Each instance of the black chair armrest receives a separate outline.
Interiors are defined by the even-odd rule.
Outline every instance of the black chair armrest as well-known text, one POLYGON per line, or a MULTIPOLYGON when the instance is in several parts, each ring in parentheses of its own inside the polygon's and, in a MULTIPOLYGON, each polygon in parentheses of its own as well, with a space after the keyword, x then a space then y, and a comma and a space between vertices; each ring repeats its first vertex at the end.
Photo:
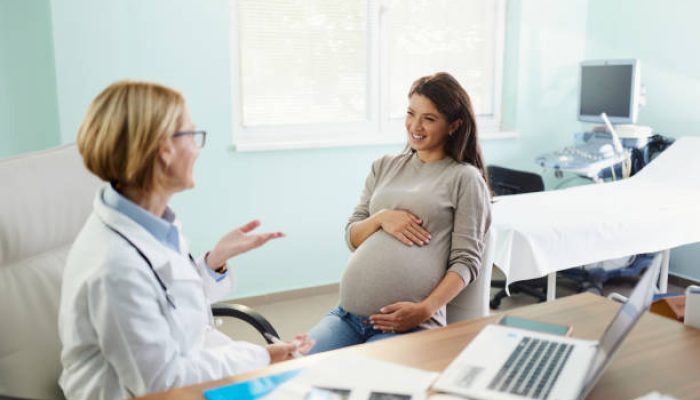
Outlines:
POLYGON ((251 308, 240 304, 235 304, 217 303, 212 305, 212 312, 215 317, 232 317, 246 322, 255 328, 263 337, 268 344, 272 344, 272 340, 265 336, 266 333, 278 338, 280 337, 277 332, 267 319, 259 313, 251 308))

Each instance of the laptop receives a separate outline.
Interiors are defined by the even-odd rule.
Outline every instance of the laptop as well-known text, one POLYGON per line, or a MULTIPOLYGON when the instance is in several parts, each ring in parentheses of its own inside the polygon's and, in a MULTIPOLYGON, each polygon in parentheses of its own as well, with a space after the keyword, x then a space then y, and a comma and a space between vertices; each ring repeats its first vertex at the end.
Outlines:
POLYGON ((628 300, 622 305, 602 336, 598 341, 576 339, 499 325, 487 325, 443 372, 433 386, 435 390, 478 399, 554 399, 559 400, 582 399, 590 392, 621 343, 651 304, 660 268, 660 255, 657 255, 638 282, 628 300))

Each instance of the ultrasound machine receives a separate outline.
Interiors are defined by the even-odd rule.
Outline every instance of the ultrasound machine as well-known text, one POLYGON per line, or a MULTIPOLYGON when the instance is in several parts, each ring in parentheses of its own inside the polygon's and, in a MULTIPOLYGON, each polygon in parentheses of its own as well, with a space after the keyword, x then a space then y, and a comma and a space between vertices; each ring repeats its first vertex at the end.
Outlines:
POLYGON ((632 175, 649 162, 656 151, 661 151, 673 141, 653 133, 650 127, 634 125, 637 119, 639 107, 644 102, 640 82, 640 65, 638 60, 632 59, 608 60, 585 61, 580 64, 580 91, 578 113, 578 121, 605 124, 594 128, 590 131, 574 134, 574 144, 557 151, 537 156, 534 162, 546 169, 552 169, 558 178, 562 177, 563 172, 570 172, 597 182, 610 178, 614 180, 632 175))
MULTIPOLYGON (((586 132, 574 134, 574 144, 557 151, 536 157, 535 162, 544 168, 553 170, 556 177, 560 179, 565 171, 590 179, 596 183, 611 179, 615 180, 632 176, 650 162, 654 156, 672 144, 674 139, 655 134, 650 127, 634 125, 637 120, 639 107, 644 101, 641 91, 639 61, 634 59, 585 61, 580 64, 580 91, 578 113, 578 121, 602 124, 586 132)), ((653 259, 654 253, 633 256, 587 265, 581 270, 574 269, 567 271, 572 279, 602 290, 602 283, 611 278, 622 276, 637 276, 653 259)))

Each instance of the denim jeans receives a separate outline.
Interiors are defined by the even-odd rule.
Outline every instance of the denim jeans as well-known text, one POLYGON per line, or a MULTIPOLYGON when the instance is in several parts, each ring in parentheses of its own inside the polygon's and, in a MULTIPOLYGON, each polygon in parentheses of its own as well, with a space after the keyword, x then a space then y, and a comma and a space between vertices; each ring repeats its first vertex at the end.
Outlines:
MULTIPOLYGON (((385 333, 379 330, 374 329, 369 317, 356 315, 345 311, 342 307, 338 306, 321 319, 308 333, 310 337, 316 340, 316 344, 309 353, 312 354, 336 349, 348 346, 389 338, 398 335, 397 333, 385 333)), ((420 328, 414 328, 406 333, 420 330, 420 328)))

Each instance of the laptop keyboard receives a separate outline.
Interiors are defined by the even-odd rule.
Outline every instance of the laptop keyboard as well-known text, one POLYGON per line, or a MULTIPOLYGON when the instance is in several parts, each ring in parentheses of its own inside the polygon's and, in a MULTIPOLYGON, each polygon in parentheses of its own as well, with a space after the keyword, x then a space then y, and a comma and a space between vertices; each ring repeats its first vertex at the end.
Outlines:
POLYGON ((535 399, 546 399, 550 393, 573 349, 573 345, 524 336, 489 385, 489 389, 535 399))

